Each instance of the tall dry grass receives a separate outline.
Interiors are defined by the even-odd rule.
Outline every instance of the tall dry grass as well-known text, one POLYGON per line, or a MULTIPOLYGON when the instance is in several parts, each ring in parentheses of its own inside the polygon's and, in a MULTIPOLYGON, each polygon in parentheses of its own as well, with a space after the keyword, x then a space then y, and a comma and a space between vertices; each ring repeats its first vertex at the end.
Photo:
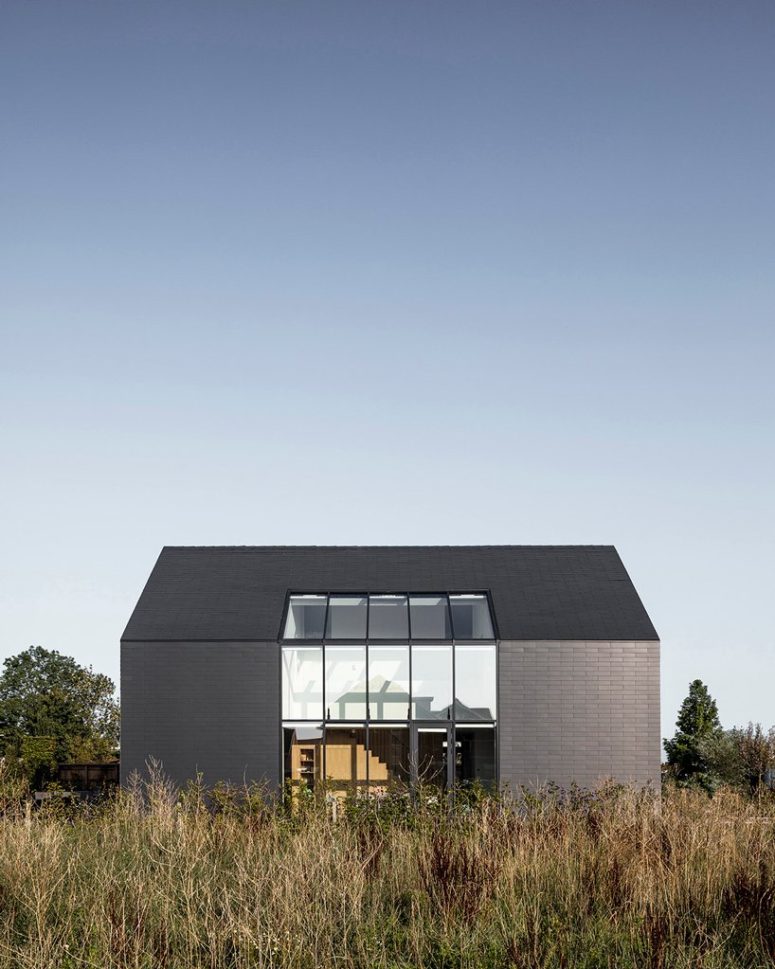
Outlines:
POLYGON ((0 969, 108 967, 311 967, 521 967, 775 967, 775 803, 722 792, 712 799, 698 792, 670 791, 662 798, 618 789, 563 799, 551 794, 520 802, 486 798, 458 799, 454 807, 430 798, 411 805, 398 795, 377 805, 353 801, 333 812, 313 799, 292 811, 269 805, 253 793, 247 800, 221 797, 215 811, 196 790, 177 801, 162 783, 93 809, 32 811, 11 797, 0 806, 0 969))

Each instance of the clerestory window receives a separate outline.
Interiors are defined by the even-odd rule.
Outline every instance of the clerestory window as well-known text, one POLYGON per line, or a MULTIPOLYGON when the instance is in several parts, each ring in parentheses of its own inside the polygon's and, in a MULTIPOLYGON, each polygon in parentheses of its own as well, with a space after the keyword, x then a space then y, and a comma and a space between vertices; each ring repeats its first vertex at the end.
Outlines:
POLYGON ((400 641, 475 641, 496 639, 488 595, 484 593, 391 593, 354 594, 292 593, 288 597, 282 635, 282 640, 308 640, 337 642, 400 641))

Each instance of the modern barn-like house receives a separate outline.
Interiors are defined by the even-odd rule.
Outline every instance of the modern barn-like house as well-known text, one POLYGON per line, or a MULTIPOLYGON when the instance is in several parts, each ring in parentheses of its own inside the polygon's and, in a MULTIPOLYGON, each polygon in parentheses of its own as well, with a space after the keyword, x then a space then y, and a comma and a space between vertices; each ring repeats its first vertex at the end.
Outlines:
POLYGON ((206 783, 255 781, 345 791, 357 786, 377 792, 393 781, 422 781, 446 788, 458 783, 595 785, 608 778, 642 785, 660 779, 658 636, 615 549, 609 546, 479 546, 471 547, 165 547, 161 553, 121 640, 122 782, 155 760, 178 785, 201 773, 206 783))

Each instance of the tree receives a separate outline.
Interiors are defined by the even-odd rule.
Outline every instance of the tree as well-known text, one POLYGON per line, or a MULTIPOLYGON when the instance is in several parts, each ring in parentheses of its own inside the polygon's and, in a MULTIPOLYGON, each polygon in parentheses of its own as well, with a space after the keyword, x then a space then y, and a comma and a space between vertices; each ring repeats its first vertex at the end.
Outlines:
POLYGON ((752 792, 756 792, 761 786, 767 783, 771 772, 775 767, 775 727, 765 732, 760 724, 749 723, 747 728, 735 728, 730 732, 737 752, 741 780, 752 792))
POLYGON ((736 727, 725 731, 710 741, 703 744, 703 751, 711 766, 712 774, 725 784, 745 789, 751 793, 755 793, 763 786, 771 786, 773 773, 775 769, 775 726, 766 732, 760 724, 749 723, 746 728, 736 727))
POLYGON ((696 784, 710 791, 716 786, 717 780, 713 771, 710 749, 721 737, 722 731, 716 703, 701 680, 697 679, 690 684, 689 693, 683 702, 676 723, 676 734, 672 739, 664 741, 668 764, 679 783, 687 785, 696 784))
POLYGON ((725 731, 723 743, 712 746, 709 751, 715 771, 726 783, 745 788, 753 795, 764 785, 769 783, 772 772, 775 768, 775 726, 765 733, 760 723, 749 723, 747 727, 734 727, 730 730, 725 731))
POLYGON ((0 753, 10 760, 30 759, 30 771, 40 776, 42 763, 61 763, 73 760, 106 760, 113 756, 119 737, 119 710, 112 679, 81 666, 71 657, 36 646, 4 661, 4 670, 0 678, 0 753), (47 760, 36 753, 34 759, 30 752, 45 748, 47 760))

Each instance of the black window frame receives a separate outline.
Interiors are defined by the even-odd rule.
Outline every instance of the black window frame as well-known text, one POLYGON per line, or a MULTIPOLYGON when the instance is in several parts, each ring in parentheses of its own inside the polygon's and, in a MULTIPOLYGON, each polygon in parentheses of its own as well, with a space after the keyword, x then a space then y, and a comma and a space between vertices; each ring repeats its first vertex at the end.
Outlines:
POLYGON ((469 589, 425 590, 384 589, 367 591, 361 590, 312 590, 307 588, 287 590, 277 641, 282 645, 302 642, 323 644, 328 643, 384 643, 392 641, 414 643, 469 642, 471 637, 456 638, 450 600, 450 596, 483 596, 487 602, 493 633, 492 639, 480 639, 476 642, 498 642, 499 634, 490 589, 469 589), (366 637, 348 638, 329 638, 325 636, 328 626, 330 600, 332 596, 343 597, 366 597, 367 603, 366 637), (326 605, 323 626, 324 634, 322 638, 284 638, 290 601, 293 596, 326 596, 326 605), (370 629, 370 596, 402 596, 406 598, 407 606, 408 637, 404 639, 400 637, 381 637, 372 640, 369 635, 370 629), (449 638, 435 638, 413 637, 412 630, 410 598, 423 596, 431 596, 445 599, 449 626, 451 634, 449 638))
MULTIPOLYGON (((392 727, 408 730, 411 751, 415 729, 445 726, 455 746, 457 731, 472 728, 492 729, 495 755, 495 786, 500 782, 500 636, 491 589, 448 589, 443 591, 423 589, 408 591, 403 589, 355 590, 344 589, 320 590, 295 588, 287 590, 277 642, 280 648, 310 646, 320 647, 322 651, 323 677, 323 717, 310 720, 280 720, 280 776, 285 779, 284 734, 287 724, 320 724, 323 731, 322 748, 322 765, 324 781, 326 777, 326 731, 329 726, 365 727, 367 751, 371 749, 370 742, 371 730, 392 727), (328 611, 331 596, 367 597, 366 638, 346 639, 283 638, 291 596, 326 596, 326 607, 323 629, 328 629, 328 611), (494 719, 471 721, 457 716, 456 677, 456 643, 474 645, 495 644, 496 707, 494 719), (366 717, 348 721, 328 716, 328 698, 326 694, 326 645, 348 645, 364 644, 366 656, 366 684, 367 696, 366 717), (447 720, 423 720, 413 718, 411 711, 413 696, 413 649, 414 645, 452 644, 452 702, 447 720), (370 646, 384 646, 391 644, 409 646, 409 700, 406 718, 372 720, 370 707, 369 678, 370 646), (492 639, 456 638, 450 599, 454 595, 484 596, 488 607, 493 634, 492 639), (451 639, 416 638, 412 636, 410 597, 426 595, 446 598, 451 639), (405 596, 407 609, 407 637, 370 638, 370 596, 405 596)), ((454 781, 456 745, 448 764, 448 782, 454 781)), ((369 767, 367 758, 367 781, 357 783, 357 789, 370 789, 369 767)), ((279 687, 282 681, 282 662, 278 671, 279 687)))
POLYGON ((370 607, 368 594, 360 593, 349 593, 331 592, 326 594, 326 607, 324 625, 324 636, 322 642, 331 643, 368 643, 369 619, 369 609, 370 607), (366 631, 365 636, 343 637, 329 637, 326 635, 331 617, 331 602, 332 598, 337 599, 356 598, 365 599, 366 605, 365 627, 366 631))

